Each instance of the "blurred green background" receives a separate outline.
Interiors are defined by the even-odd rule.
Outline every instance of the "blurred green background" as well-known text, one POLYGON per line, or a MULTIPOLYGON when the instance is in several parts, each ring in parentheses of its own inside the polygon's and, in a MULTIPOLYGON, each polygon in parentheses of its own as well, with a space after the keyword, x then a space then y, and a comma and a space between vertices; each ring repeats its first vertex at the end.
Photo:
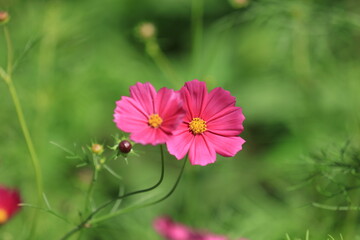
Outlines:
MULTIPOLYGON (((307 229, 312 239, 341 239, 340 234, 347 240, 360 239, 360 216, 358 211, 338 211, 316 207, 314 203, 330 206, 360 206, 359 183, 360 98, 360 4, 358 0, 265 0, 249 1, 247 6, 240 6, 242 1, 208 0, 116 0, 83 0, 43 1, 0 0, 0 10, 7 10, 12 15, 8 27, 11 33, 17 65, 13 77, 40 160, 44 179, 45 193, 53 209, 73 222, 78 223, 88 185, 89 168, 75 168, 80 161, 66 158, 67 154, 49 142, 53 141, 74 151, 95 141, 109 145, 113 144, 112 135, 120 132, 112 121, 115 101, 128 94, 129 87, 137 82, 151 82, 157 89, 164 86, 178 89, 187 81, 194 79, 206 81, 209 89, 219 86, 232 92, 246 117, 242 137, 247 141, 242 151, 233 158, 218 157, 217 163, 204 167, 188 165, 181 183, 172 197, 156 206, 125 214, 84 231, 81 239, 161 239, 152 228, 152 221, 156 216, 167 214, 188 225, 234 238, 245 237, 253 240, 272 239, 304 239, 307 229), (157 29, 157 42, 166 57, 160 54, 156 58, 135 33, 136 26, 143 21, 153 22, 157 29), (350 168, 346 170, 330 164, 339 160, 351 162, 350 168), (335 198, 325 192, 338 193, 335 198)), ((36 204, 36 187, 28 153, 7 87, 2 80, 0 87, 0 183, 19 188, 25 203, 36 204)), ((121 158, 108 162, 123 178, 121 184, 126 191, 143 188, 156 181, 160 170, 159 147, 135 145, 138 156, 130 156, 127 163, 121 158)), ((27 239, 33 209, 25 207, 16 217, 0 228, 0 240, 27 239)), ((73 227, 50 214, 39 212, 40 222, 36 239, 58 239, 73 227)), ((122 204, 127 205, 163 194, 172 186, 181 164, 167 153, 165 182, 156 193, 150 193, 124 200, 122 204)), ((95 187, 95 202, 99 203, 116 196, 120 182, 103 171, 95 187)), ((0 35, 0 65, 6 67, 6 46, 3 31, 0 35)))

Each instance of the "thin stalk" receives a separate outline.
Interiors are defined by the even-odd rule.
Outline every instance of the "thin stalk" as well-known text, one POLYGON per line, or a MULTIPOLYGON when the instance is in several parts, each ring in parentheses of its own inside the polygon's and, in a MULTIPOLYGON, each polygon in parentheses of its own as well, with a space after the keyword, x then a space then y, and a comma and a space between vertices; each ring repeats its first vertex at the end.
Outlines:
POLYGON ((42 201, 43 186, 42 185, 42 176, 39 162, 35 148, 25 119, 20 101, 15 87, 13 83, 11 75, 12 67, 12 62, 11 64, 13 54, 12 53, 12 47, 10 35, 8 30, 5 25, 4 30, 6 41, 8 52, 8 66, 7 68, 8 72, 4 72, 1 68, 0 75, 4 80, 8 87, 12 100, 14 104, 17 115, 20 125, 29 153, 30 153, 31 161, 35 174, 37 188, 38 198, 38 202, 41 203, 42 201))
POLYGON ((61 240, 65 240, 69 238, 71 236, 85 227, 89 225, 91 219, 99 212, 113 203, 119 200, 133 195, 142 193, 150 191, 154 189, 159 186, 162 182, 164 177, 164 158, 163 147, 164 146, 160 145, 161 159, 161 172, 160 177, 157 183, 152 186, 148 188, 135 191, 119 196, 116 198, 108 201, 103 204, 93 211, 92 213, 73 229, 66 234, 61 238, 61 240))
POLYGON ((13 49, 11 40, 9 31, 7 27, 5 25, 4 29, 4 33, 7 46, 7 73, 10 77, 12 75, 12 71, 13 55, 13 49))
MULTIPOLYGON (((13 59, 13 52, 11 38, 10 33, 5 25, 4 29, 7 51, 7 73, 4 69, 0 68, 0 76, 5 82, 8 87, 11 97, 15 107, 16 112, 20 125, 27 147, 30 154, 31 163, 34 171, 37 190, 37 201, 39 206, 41 207, 43 203, 42 196, 43 193, 42 176, 40 165, 34 145, 25 119, 20 101, 15 87, 12 80, 12 73, 13 67, 12 63, 13 59)), ((30 224, 31 224, 31 228, 29 235, 30 240, 36 231, 37 221, 38 217, 38 212, 35 212, 33 219, 30 224)))
POLYGON ((295 72, 297 76, 296 76, 300 86, 308 93, 311 88, 311 82, 310 82, 312 68, 311 70, 310 56, 309 47, 309 42, 306 24, 306 19, 303 17, 298 17, 294 16, 293 37, 293 63, 295 72))
POLYGON ((109 214, 104 216, 99 217, 89 221, 89 224, 95 224, 109 219, 114 217, 131 211, 150 206, 154 205, 163 201, 169 197, 170 197, 177 187, 183 174, 184 169, 187 161, 186 159, 182 160, 184 161, 183 165, 174 185, 173 186, 167 194, 161 198, 155 201, 135 206, 131 206, 120 210, 109 214))
POLYGON ((150 39, 145 42, 146 51, 148 55, 152 58, 155 63, 164 74, 170 81, 176 87, 178 83, 181 82, 175 71, 171 65, 170 61, 168 60, 166 56, 162 51, 156 39, 150 39))
POLYGON ((203 0, 192 0, 191 18, 192 36, 192 65, 193 69, 192 71, 194 75, 199 75, 200 69, 201 44, 202 43, 203 33, 203 4, 204 6, 203 0))
POLYGON ((94 153, 93 155, 93 159, 94 171, 93 173, 92 178, 90 185, 86 194, 86 198, 85 202, 84 213, 87 213, 91 204, 92 198, 93 193, 95 184, 97 180, 98 172, 99 171, 97 157, 94 153))
MULTIPOLYGON (((90 185, 86 194, 84 209, 83 211, 84 215, 91 211, 91 207, 93 200, 93 194, 96 182, 97 182, 99 172, 100 168, 99 167, 98 158, 96 154, 93 154, 92 156, 94 169, 93 170, 92 179, 90 185)), ((80 240, 82 236, 83 233, 82 228, 79 228, 80 232, 77 239, 80 240)))

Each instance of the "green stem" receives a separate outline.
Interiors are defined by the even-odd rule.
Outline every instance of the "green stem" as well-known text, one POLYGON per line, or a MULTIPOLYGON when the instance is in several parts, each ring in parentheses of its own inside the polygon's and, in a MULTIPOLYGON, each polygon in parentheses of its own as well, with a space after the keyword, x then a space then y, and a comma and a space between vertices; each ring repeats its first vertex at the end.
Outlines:
POLYGON ((159 186, 162 182, 164 177, 164 158, 163 147, 164 146, 160 145, 161 159, 161 172, 160 177, 157 183, 150 187, 145 189, 135 191, 122 195, 103 204, 93 211, 92 213, 73 229, 66 234, 61 238, 61 240, 65 240, 69 238, 71 236, 85 227, 89 225, 90 220, 98 213, 102 210, 118 200, 123 199, 130 196, 150 191, 154 189, 159 186))
POLYGON ((2 68, 0 71, 0 75, 4 80, 8 87, 12 100, 14 104, 17 115, 23 135, 28 148, 29 154, 30 152, 31 161, 35 174, 37 188, 38 198, 38 202, 41 203, 42 201, 43 186, 42 185, 42 176, 39 162, 36 151, 34 147, 30 133, 27 125, 25 119, 19 98, 11 77, 12 65, 11 60, 12 62, 12 50, 10 37, 9 32, 5 25, 4 30, 7 44, 8 52, 8 72, 5 72, 2 68))
MULTIPOLYGON (((12 80, 12 73, 13 67, 12 63, 13 59, 13 52, 10 34, 6 26, 4 26, 4 31, 7 49, 7 72, 2 68, 0 66, 0 76, 5 82, 8 87, 11 97, 15 107, 16 112, 20 125, 27 147, 30 154, 31 163, 34 171, 36 184, 37 188, 37 198, 38 204, 41 208, 42 202, 43 204, 42 197, 43 192, 42 177, 40 165, 34 145, 27 125, 25 119, 19 98, 15 87, 12 80)), ((31 222, 31 228, 29 235, 29 239, 31 239, 36 231, 38 211, 37 213, 36 211, 31 222)))
POLYGON ((89 188, 86 195, 85 205, 84 209, 84 213, 87 213, 91 204, 92 198, 93 193, 95 184, 97 180, 98 172, 99 171, 97 157, 94 153, 93 155, 93 159, 94 171, 92 176, 92 180, 90 184, 89 188))
POLYGON ((146 51, 148 55, 152 58, 155 63, 164 74, 170 81, 176 87, 178 83, 181 82, 166 56, 161 50, 161 49, 156 39, 150 39, 145 42, 146 51))
POLYGON ((179 183, 183 173, 187 160, 188 159, 183 159, 184 163, 183 164, 180 172, 177 178, 175 183, 171 189, 166 195, 159 199, 155 201, 147 203, 141 204, 142 205, 131 206, 120 210, 98 218, 92 219, 94 220, 89 221, 89 224, 95 224, 109 219, 114 217, 131 211, 150 206, 154 205, 163 201, 169 197, 170 197, 177 187, 179 183))
POLYGON ((195 76, 200 74, 200 64, 201 48, 203 32, 203 0, 192 0, 192 11, 191 15, 192 33, 192 65, 193 69, 192 71, 195 76))
POLYGON ((13 55, 13 51, 12 44, 9 31, 7 27, 5 25, 4 29, 4 33, 7 46, 7 73, 10 77, 12 74, 12 69, 13 55))

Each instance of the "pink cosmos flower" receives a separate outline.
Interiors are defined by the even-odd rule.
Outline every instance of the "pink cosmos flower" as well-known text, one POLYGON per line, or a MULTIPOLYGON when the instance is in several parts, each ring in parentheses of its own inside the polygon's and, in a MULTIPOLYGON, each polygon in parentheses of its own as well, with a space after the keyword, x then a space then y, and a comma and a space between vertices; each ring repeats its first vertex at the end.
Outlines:
MULTIPOLYGON (((229 240, 227 237, 210 233, 203 231, 195 230, 191 228, 181 224, 175 222, 170 218, 166 216, 162 216, 155 219, 153 223, 153 226, 156 231, 167 240, 229 240)), ((243 238, 242 238, 238 240, 247 240, 243 238)))
POLYGON ((21 202, 20 197, 20 196, 17 190, 11 189, 5 187, 0 185, 0 225, 6 223, 20 208, 19 203, 21 202))
POLYGON ((185 113, 183 109, 181 97, 178 93, 171 89, 163 88, 156 92, 155 88, 149 83, 138 83, 130 87, 130 97, 123 96, 121 100, 117 101, 114 116, 114 121, 119 129, 125 132, 131 133, 130 139, 137 143, 157 145, 166 142, 181 122, 185 113))
POLYGON ((243 130, 243 122, 245 118, 240 107, 235 106, 236 99, 227 91, 219 87, 214 89, 208 93, 205 82, 194 80, 186 83, 180 90, 184 102, 184 106, 186 113, 185 118, 173 135, 167 142, 168 151, 178 159, 181 159, 188 153, 191 164, 203 166, 216 161, 216 153, 226 157, 234 156, 239 151, 240 151, 245 140, 238 136, 243 130))

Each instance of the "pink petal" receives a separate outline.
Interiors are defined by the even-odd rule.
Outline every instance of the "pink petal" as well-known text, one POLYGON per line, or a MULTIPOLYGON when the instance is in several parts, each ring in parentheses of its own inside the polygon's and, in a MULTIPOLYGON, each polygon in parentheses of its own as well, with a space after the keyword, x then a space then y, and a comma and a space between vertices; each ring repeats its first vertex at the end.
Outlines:
POLYGON ((162 236, 169 240, 190 240, 191 230, 187 227, 181 224, 176 223, 172 221, 169 217, 160 217, 155 220, 153 225, 156 231, 162 236))
POLYGON ((227 237, 223 236, 215 235, 211 234, 207 234, 208 235, 204 235, 202 238, 202 240, 229 240, 227 237))
POLYGON ((194 141, 195 137, 192 133, 190 133, 188 129, 188 125, 186 123, 182 123, 175 132, 174 132, 172 137, 166 142, 167 148, 170 154, 174 155, 178 160, 182 159, 186 155, 194 141))
POLYGON ((155 108, 154 101, 156 97, 156 91, 154 87, 149 83, 136 83, 135 85, 130 87, 130 96, 136 100, 144 110, 148 117, 151 114, 155 113, 155 108))
POLYGON ((116 102, 117 107, 116 105, 114 116, 114 121, 119 129, 126 132, 138 131, 147 127, 148 127, 148 118, 145 114, 142 108, 134 99, 127 97, 122 97, 121 100, 116 102))
POLYGON ((231 96, 230 92, 219 87, 214 89, 210 92, 208 96, 206 105, 203 111, 202 112, 201 116, 204 120, 208 120, 209 119, 213 116, 227 108, 235 105, 236 100, 235 97, 231 96))
POLYGON ((229 137, 213 134, 209 132, 205 132, 204 134, 207 141, 211 143, 211 144, 215 149, 216 153, 226 157, 231 157, 241 150, 242 150, 242 145, 246 142, 240 137, 229 137))
POLYGON ((171 89, 163 88, 158 91, 158 92, 155 104, 156 111, 163 120, 163 122, 161 125, 161 129, 166 132, 171 133, 177 128, 184 118, 185 112, 182 105, 182 100, 180 94, 171 89))
POLYGON ((190 229, 189 229, 185 226, 178 224, 174 224, 170 229, 169 227, 167 234, 167 238, 170 240, 189 240, 189 237, 191 233, 190 229))
POLYGON ((165 216, 163 217, 159 217, 154 220, 153 225, 154 229, 160 234, 162 235, 166 235, 170 226, 174 223, 172 221, 169 217, 165 217, 165 216))
POLYGON ((140 129, 137 131, 133 131, 130 136, 130 139, 133 141, 144 145, 149 144, 155 145, 164 143, 168 140, 170 136, 159 128, 153 128, 148 126, 147 128, 140 129))
POLYGON ((190 120, 195 117, 200 117, 200 115, 204 107, 205 107, 206 101, 208 94, 206 86, 206 84, 195 79, 189 82, 186 82, 184 87, 182 87, 180 91, 183 97, 184 103, 184 107, 187 113, 187 118, 190 122, 190 120))
POLYGON ((245 118, 240 107, 228 107, 215 115, 209 120, 207 122, 207 127, 208 131, 217 134, 225 136, 235 136, 240 134, 243 130, 243 126, 242 124, 245 118))
POLYGON ((204 166, 208 164, 212 163, 216 161, 216 154, 214 148, 211 144, 206 138, 204 134, 200 134, 202 135, 196 135, 194 140, 190 148, 189 153, 189 159, 192 165, 199 165, 204 166))

